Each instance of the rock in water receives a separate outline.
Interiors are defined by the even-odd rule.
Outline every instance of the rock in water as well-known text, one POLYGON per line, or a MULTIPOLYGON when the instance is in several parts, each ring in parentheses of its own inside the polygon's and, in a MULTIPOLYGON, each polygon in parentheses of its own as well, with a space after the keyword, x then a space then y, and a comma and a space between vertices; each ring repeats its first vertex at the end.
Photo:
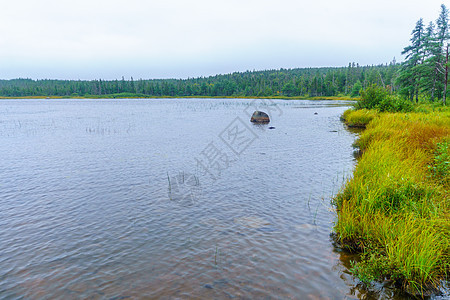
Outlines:
POLYGON ((264 112, 260 111, 255 111, 252 116, 251 118, 251 122, 256 123, 269 123, 270 121, 269 115, 264 112))
POLYGON ((234 223, 238 224, 245 227, 255 229, 259 229, 263 227, 271 225, 270 223, 263 219, 257 216, 243 216, 245 217, 236 218, 234 219, 234 223))

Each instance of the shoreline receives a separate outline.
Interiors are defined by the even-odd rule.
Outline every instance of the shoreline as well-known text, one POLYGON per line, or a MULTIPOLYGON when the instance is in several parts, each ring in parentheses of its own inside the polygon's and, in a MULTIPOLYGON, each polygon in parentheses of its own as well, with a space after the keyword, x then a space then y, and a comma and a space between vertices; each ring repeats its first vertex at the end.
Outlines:
POLYGON ((1 96, 0 100, 23 99, 37 99, 41 100, 64 99, 88 99, 86 100, 95 99, 161 99, 257 99, 280 100, 325 100, 348 101, 355 101, 359 100, 359 97, 335 96, 313 97, 308 97, 304 96, 300 97, 294 97, 274 96, 270 97, 246 96, 144 96, 144 95, 124 97, 117 97, 113 95, 104 95, 104 97, 101 95, 97 96, 54 96, 36 96, 14 97, 7 97, 1 96))
POLYGON ((344 113, 342 118, 349 127, 360 127, 365 128, 354 144, 362 153, 354 170, 352 178, 348 179, 339 193, 333 200, 337 213, 337 221, 334 228, 335 236, 342 248, 361 254, 361 262, 354 264, 351 270, 363 283, 389 280, 409 294, 416 296, 428 296, 439 292, 442 283, 447 280, 450 267, 449 251, 450 247, 449 230, 450 168, 449 164, 450 146, 450 110, 446 107, 436 108, 420 106, 413 113, 382 113, 372 110, 349 110, 344 113))

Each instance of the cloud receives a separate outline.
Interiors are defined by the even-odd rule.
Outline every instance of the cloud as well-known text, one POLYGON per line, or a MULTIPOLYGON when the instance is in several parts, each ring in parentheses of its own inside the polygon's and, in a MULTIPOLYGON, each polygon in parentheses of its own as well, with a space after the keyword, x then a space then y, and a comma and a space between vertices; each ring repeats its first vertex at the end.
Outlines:
POLYGON ((0 65, 4 65, 0 77, 9 78, 27 75, 42 78, 57 77, 84 78, 117 78, 124 74, 135 72, 135 77, 184 77, 213 72, 223 73, 235 70, 331 65, 345 65, 350 61, 357 61, 362 64, 376 64, 386 62, 399 55, 403 47, 407 45, 410 33, 418 18, 423 17, 427 21, 436 19, 439 13, 440 1, 357 1, 353 0, 341 1, 322 0, 310 1, 297 1, 287 0, 273 1, 235 0, 221 1, 191 0, 142 1, 138 0, 119 1, 81 0, 77 1, 53 0, 17 0, 4 3, 0 15, 0 65))

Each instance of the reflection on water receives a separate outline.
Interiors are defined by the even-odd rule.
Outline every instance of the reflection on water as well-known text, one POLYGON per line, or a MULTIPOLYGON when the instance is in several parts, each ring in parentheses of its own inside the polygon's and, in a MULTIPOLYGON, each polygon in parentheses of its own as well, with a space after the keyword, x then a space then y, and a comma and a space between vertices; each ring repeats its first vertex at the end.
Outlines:
POLYGON ((256 105, 250 100, 172 99, 168 100, 17 100, 0 102, 0 198, 3 206, 0 214, 0 298, 177 298, 376 299, 380 296, 395 299, 403 299, 395 289, 362 286, 348 272, 350 257, 333 246, 330 236, 335 216, 329 200, 339 189, 355 163, 352 146, 355 137, 338 119, 346 106, 330 106, 330 101, 274 101, 264 104, 271 114, 271 130, 266 126, 252 126, 247 113, 256 105))
POLYGON ((411 296, 403 292, 390 281, 386 281, 382 283, 378 283, 364 284, 354 279, 349 270, 352 266, 351 261, 359 261, 358 255, 346 252, 336 248, 336 252, 339 254, 340 264, 341 266, 346 267, 342 273, 341 277, 344 281, 349 283, 353 281, 353 285, 349 285, 349 291, 347 297, 351 299, 410 299, 411 296))

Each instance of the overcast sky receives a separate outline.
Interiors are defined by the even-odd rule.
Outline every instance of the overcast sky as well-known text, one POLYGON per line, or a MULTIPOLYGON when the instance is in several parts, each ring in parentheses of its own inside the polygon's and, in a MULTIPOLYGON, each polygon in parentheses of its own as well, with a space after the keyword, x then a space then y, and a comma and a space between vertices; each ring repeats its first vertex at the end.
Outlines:
POLYGON ((410 34, 417 20, 423 17, 426 24, 437 19, 443 0, 379 0, 375 1, 353 0, 222 0, 146 0, 3 0, 0 9, 0 78, 108 79, 131 78, 182 78, 204 76, 237 71, 326 66, 344 66, 351 62, 357 62, 361 65, 387 63, 395 57, 398 61, 402 60, 400 53, 409 42, 410 34))

